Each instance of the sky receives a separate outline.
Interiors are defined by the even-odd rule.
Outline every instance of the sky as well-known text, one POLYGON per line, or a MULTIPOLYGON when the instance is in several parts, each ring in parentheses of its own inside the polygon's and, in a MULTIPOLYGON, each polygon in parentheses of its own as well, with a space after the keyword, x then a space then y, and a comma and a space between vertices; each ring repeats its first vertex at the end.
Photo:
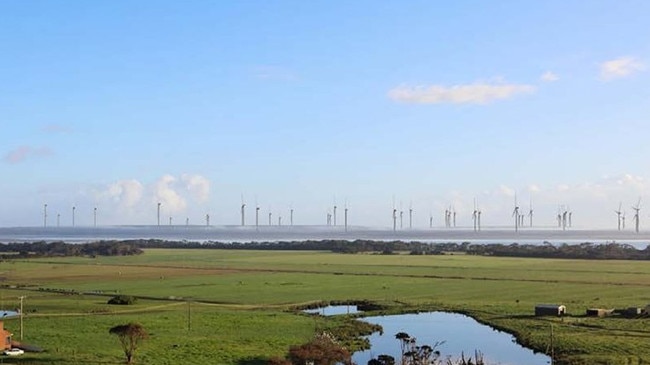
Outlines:
POLYGON ((413 210, 413 227, 444 225, 444 209, 454 207, 459 225, 471 226, 475 200, 482 213, 483 226, 509 226, 515 199, 526 214, 532 201, 535 225, 554 226, 558 209, 570 209, 575 227, 616 229, 619 202, 631 227, 633 207, 641 197, 641 227, 650 225, 650 50, 647 21, 650 1, 469 1, 165 1, 62 1, 8 0, 0 4, 0 226, 41 226, 46 203, 49 225, 70 225, 74 205, 77 225, 92 225, 95 206, 99 225, 157 224, 157 202, 165 222, 203 224, 208 213, 213 225, 239 224, 242 199, 246 204, 246 224, 254 224, 254 207, 260 206, 260 222, 288 221, 289 210, 294 209, 294 224, 324 224, 336 204, 341 223, 343 206, 349 208, 349 224, 379 227, 392 226, 392 209, 413 210))

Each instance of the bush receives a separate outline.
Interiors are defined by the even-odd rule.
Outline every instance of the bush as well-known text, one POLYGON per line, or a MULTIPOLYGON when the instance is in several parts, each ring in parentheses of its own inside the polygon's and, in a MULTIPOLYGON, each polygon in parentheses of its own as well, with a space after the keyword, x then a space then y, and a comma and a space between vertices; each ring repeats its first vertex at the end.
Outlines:
POLYGON ((137 299, 137 298, 132 296, 126 295, 119 295, 111 298, 108 302, 108 304, 115 305, 131 305, 136 303, 137 299))

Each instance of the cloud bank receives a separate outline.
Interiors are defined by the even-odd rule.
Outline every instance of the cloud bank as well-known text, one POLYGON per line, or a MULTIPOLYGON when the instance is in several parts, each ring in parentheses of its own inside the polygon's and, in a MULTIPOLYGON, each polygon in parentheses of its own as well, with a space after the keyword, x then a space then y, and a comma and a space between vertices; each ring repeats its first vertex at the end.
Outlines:
POLYGON ((422 86, 400 86, 393 89, 388 92, 388 97, 392 100, 405 103, 426 104, 441 104, 445 103, 456 104, 488 104, 497 100, 509 99, 517 95, 533 93, 536 89, 534 86, 525 84, 517 84, 478 82, 470 84, 449 86, 438 85, 422 86))
POLYGON ((136 179, 126 179, 115 181, 95 191, 94 196, 96 204, 102 207, 103 212, 112 212, 116 217, 108 217, 111 221, 124 222, 138 220, 154 223, 146 217, 155 217, 157 204, 161 202, 161 212, 165 215, 175 215, 184 214, 194 206, 200 206, 208 201, 210 197, 210 180, 203 176, 194 174, 184 174, 177 176, 166 174, 155 181, 150 183, 144 183, 136 179))

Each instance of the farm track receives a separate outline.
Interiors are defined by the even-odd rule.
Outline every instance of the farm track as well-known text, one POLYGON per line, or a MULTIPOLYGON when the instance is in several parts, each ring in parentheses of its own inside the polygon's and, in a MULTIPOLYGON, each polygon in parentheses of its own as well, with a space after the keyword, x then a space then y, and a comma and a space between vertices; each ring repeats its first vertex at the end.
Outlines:
MULTIPOLYGON (((375 276, 380 277, 412 278, 435 279, 460 280, 493 281, 504 281, 517 282, 577 284, 592 285, 630 286, 631 287, 650 287, 650 282, 646 283, 636 283, 609 281, 570 280, 570 279, 563 280, 519 278, 503 278, 487 277, 448 275, 435 275, 425 274, 421 275, 411 274, 379 273, 362 273, 331 271, 314 270, 268 269, 244 268, 225 268, 160 265, 132 264, 100 264, 105 267, 116 267, 129 268, 138 267, 152 269, 193 270, 209 272, 228 273, 233 273, 237 272, 242 273, 250 272, 255 273, 293 273, 323 275, 375 276)), ((77 263, 45 261, 33 262, 30 263, 54 265, 75 265, 84 266, 89 265, 84 263, 77 263)), ((629 274, 624 272, 612 272, 615 274, 629 274)), ((446 267, 431 267, 432 269, 439 268, 448 268, 446 267)), ((579 272, 592 272, 590 271, 576 271, 579 272)), ((396 264, 392 267, 399 267, 396 264)), ((471 270, 468 266, 466 269, 471 270)))

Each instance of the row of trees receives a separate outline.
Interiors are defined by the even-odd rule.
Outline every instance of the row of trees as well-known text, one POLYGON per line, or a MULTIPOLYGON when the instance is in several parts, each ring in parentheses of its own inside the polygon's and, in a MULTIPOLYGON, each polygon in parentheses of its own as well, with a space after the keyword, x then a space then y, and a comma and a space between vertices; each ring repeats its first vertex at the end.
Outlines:
POLYGON ((351 253, 374 252, 384 254, 392 254, 398 252, 408 252, 414 255, 433 255, 459 252, 474 255, 581 259, 607 259, 650 260, 650 245, 644 249, 638 249, 631 245, 615 243, 596 244, 587 242, 573 245, 564 244, 554 245, 547 242, 541 245, 527 244, 471 244, 467 242, 459 243, 436 243, 360 240, 349 241, 345 240, 314 240, 296 241, 231 243, 227 242, 206 242, 166 241, 155 239, 138 239, 140 240, 101 241, 78 244, 72 244, 59 241, 50 243, 43 241, 27 243, 14 243, 0 244, 0 254, 3 259, 51 256, 118 256, 137 255, 143 253, 142 249, 153 248, 239 249, 244 250, 302 250, 329 251, 339 253, 351 253))
POLYGON ((73 244, 60 241, 51 242, 39 241, 37 242, 28 242, 0 244, 0 250, 2 259, 37 257, 70 256, 121 256, 138 255, 144 252, 135 243, 124 241, 101 241, 89 243, 73 244))

